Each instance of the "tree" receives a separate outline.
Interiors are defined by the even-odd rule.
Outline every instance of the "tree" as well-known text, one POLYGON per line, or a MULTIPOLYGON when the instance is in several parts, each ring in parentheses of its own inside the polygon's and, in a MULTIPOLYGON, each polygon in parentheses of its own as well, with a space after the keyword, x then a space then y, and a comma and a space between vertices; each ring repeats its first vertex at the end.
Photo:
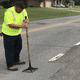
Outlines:
POLYGON ((6 8, 10 7, 14 5, 15 1, 23 1, 25 5, 26 9, 28 6, 28 0, 6 0, 8 1, 3 1, 2 4, 3 7, 6 8))
POLYGON ((65 0, 65 4, 66 2, 67 4, 71 1, 69 0, 65 0))
POLYGON ((43 0, 44 6, 45 8, 45 0, 43 0))
POLYGON ((80 5, 80 0, 72 0, 75 1, 75 5, 80 5))
POLYGON ((24 2, 26 9, 28 6, 28 0, 21 0, 24 2))

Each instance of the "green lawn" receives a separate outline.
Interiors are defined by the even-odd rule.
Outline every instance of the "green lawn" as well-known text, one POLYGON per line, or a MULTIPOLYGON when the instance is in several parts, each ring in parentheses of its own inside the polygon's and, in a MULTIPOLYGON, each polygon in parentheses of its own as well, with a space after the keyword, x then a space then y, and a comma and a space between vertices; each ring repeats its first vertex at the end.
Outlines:
POLYGON ((73 6, 73 8, 80 8, 80 6, 73 6))
POLYGON ((2 24, 4 16, 4 13, 6 9, 4 9, 1 5, 0 7, 0 24, 2 24))
POLYGON ((72 10, 76 10, 80 11, 80 6, 72 6, 72 10))
POLYGON ((69 11, 65 10, 54 9, 48 8, 29 8, 27 9, 26 9, 28 13, 30 21, 33 20, 40 20, 45 19, 58 18, 63 17, 72 16, 79 15, 80 13, 74 12, 69 11))
MULTIPOLYGON (((79 15, 80 13, 74 12, 69 11, 65 10, 54 9, 48 8, 29 8, 25 9, 27 10, 29 18, 30 21, 37 20, 47 19, 56 18, 64 17, 71 16, 79 15)), ((4 8, 0 6, 0 24, 2 24, 4 15, 4 13, 6 9, 4 9, 4 8)))

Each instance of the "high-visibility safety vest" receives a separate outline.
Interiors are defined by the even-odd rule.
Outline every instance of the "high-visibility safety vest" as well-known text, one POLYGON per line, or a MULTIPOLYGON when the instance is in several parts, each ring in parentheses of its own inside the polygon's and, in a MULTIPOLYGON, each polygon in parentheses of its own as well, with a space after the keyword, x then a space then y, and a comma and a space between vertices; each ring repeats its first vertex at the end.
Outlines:
POLYGON ((17 13, 14 6, 12 7, 7 9, 4 14, 4 21, 2 25, 2 32, 7 35, 12 36, 16 36, 20 34, 22 30, 22 28, 10 28, 8 24, 12 24, 21 25, 23 24, 23 20, 25 20, 25 17, 26 15, 28 20, 28 16, 26 10, 24 8, 23 11, 21 13, 17 13))

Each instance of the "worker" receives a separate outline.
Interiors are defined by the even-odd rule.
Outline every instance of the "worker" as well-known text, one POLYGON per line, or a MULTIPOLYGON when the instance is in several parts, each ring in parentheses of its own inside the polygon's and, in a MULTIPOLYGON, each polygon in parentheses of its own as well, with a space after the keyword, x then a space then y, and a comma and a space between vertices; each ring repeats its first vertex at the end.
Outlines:
POLYGON ((16 71, 19 69, 14 66, 16 65, 25 64, 26 62, 25 61, 21 61, 20 58, 20 54, 22 47, 22 41, 21 34, 22 28, 27 28, 29 23, 28 16, 26 10, 25 11, 24 7, 25 9, 24 4, 22 1, 19 1, 15 2, 15 5, 7 9, 4 14, 4 21, 2 25, 3 40, 5 52, 6 63, 7 65, 7 69, 11 71, 16 71), (25 19, 25 15, 27 18, 28 19, 25 19))

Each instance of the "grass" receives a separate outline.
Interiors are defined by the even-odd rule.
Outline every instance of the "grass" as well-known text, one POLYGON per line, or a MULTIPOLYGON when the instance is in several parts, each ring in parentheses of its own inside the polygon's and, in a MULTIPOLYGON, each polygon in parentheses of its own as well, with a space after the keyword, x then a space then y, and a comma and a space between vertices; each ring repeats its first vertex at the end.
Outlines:
POLYGON ((73 6, 73 8, 80 8, 80 6, 73 6))
POLYGON ((48 8, 29 8, 27 9, 26 9, 28 13, 30 21, 35 20, 49 19, 54 18, 58 18, 63 17, 72 16, 79 15, 80 13, 74 12, 69 11, 65 10, 54 9, 48 8))
MULTIPOLYGON (((58 18, 63 17, 72 16, 79 15, 80 13, 76 12, 73 12, 65 10, 54 9, 48 8, 29 8, 25 9, 27 10, 29 18, 30 21, 39 20, 45 19, 58 18)), ((4 13, 6 9, 4 9, 4 8, 0 6, 0 24, 2 24, 4 15, 4 13)))
POLYGON ((80 6, 72 6, 72 9, 70 10, 76 10, 80 11, 80 6))
POLYGON ((4 9, 1 5, 0 7, 0 24, 2 24, 4 17, 4 13, 6 9, 4 9))

